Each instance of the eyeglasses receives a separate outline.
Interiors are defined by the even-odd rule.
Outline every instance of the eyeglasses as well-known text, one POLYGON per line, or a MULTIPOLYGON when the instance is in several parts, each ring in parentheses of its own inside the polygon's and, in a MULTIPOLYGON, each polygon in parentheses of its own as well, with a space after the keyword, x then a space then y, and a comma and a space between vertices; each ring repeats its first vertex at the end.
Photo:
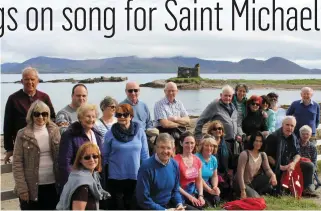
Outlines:
POLYGON ((112 109, 115 109, 117 107, 115 106, 106 106, 112 109))
POLYGON ((127 92, 131 93, 135 92, 135 93, 139 92, 139 89, 128 89, 127 92))
POLYGON ((259 103, 251 103, 252 106, 259 106, 259 103))
POLYGON ((100 158, 99 157, 99 155, 91 154, 93 155, 87 155, 83 157, 85 161, 86 160, 90 160, 91 158, 96 159, 100 158))
POLYGON ((36 117, 40 117, 40 115, 43 117, 48 117, 49 113, 47 112, 33 112, 33 116, 36 117))
POLYGON ((121 117, 128 118, 130 115, 130 113, 126 112, 127 113, 115 113, 116 118, 123 118, 121 117))
POLYGON ((219 128, 214 128, 211 130, 215 131, 219 130, 222 131, 224 129, 221 127, 217 127, 219 128))

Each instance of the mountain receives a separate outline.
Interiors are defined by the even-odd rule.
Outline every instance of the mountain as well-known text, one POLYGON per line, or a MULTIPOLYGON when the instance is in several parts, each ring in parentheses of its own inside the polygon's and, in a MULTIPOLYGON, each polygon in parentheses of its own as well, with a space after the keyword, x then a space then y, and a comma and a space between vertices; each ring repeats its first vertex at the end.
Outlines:
POLYGON ((165 58, 154 57, 150 58, 140 58, 135 56, 121 57, 117 57, 101 59, 73 60, 62 58, 42 57, 32 58, 22 63, 7 63, 1 64, 1 73, 21 73, 21 70, 28 66, 36 67, 40 73, 176 73, 178 66, 192 67, 199 62, 201 69, 201 73, 243 73, 256 74, 260 73, 265 74, 321 74, 321 69, 310 69, 302 67, 290 61, 280 57, 273 57, 267 60, 245 59, 238 62, 211 60, 206 60, 193 57, 183 57, 179 56, 175 57, 165 58))

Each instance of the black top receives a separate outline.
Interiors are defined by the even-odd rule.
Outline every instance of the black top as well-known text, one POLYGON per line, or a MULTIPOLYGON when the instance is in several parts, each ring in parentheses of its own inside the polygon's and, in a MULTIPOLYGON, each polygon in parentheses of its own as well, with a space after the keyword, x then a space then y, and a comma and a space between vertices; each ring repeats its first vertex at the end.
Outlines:
POLYGON ((243 120, 242 125, 242 129, 244 133, 248 136, 259 131, 268 131, 267 123, 267 119, 263 117, 262 111, 253 112, 249 111, 246 116, 243 120))
POLYGON ((96 210, 96 202, 95 198, 89 189, 89 186, 87 185, 82 185, 77 188, 73 194, 71 200, 71 204, 70 206, 72 211, 72 205, 73 201, 83 201, 87 202, 85 209, 86 210, 96 210))

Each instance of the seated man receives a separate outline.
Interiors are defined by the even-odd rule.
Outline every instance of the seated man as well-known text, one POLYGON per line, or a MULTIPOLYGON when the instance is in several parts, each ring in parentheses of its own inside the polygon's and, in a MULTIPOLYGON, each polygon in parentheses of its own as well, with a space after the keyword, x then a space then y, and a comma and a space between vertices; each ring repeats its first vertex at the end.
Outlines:
MULTIPOLYGON (((266 148, 266 152, 270 164, 277 177, 278 185, 277 192, 280 193, 280 183, 281 177, 283 172, 288 171, 293 171, 295 168, 297 162, 299 162, 301 157, 299 153, 300 149, 299 142, 297 138, 294 134, 294 129, 296 125, 296 121, 295 117, 291 116, 286 116, 282 123, 282 127, 269 135, 266 141, 267 145, 266 148)), ((313 172, 313 165, 307 162, 301 162, 300 165, 303 174, 304 182, 304 190, 307 191, 312 192, 310 185, 313 172)))
POLYGON ((189 125, 190 121, 188 114, 181 101, 180 101, 175 98, 178 92, 176 84, 172 82, 168 82, 165 86, 164 93, 165 91, 165 97, 156 103, 154 109, 154 118, 157 123, 157 127, 160 133, 164 133, 165 132, 171 134, 174 138, 177 145, 179 137, 176 136, 177 133, 181 134, 181 132, 186 132, 178 129, 183 126, 186 130, 186 126, 189 125))
POLYGON ((158 137, 156 141, 156 153, 152 157, 145 161, 143 163, 140 167, 137 178, 136 193, 137 200, 137 204, 139 209, 151 210, 163 210, 173 208, 177 210, 184 210, 182 203, 182 199, 179 190, 180 186, 179 181, 179 173, 178 164, 171 158, 173 153, 174 145, 174 139, 170 135, 166 133, 161 133, 158 137))

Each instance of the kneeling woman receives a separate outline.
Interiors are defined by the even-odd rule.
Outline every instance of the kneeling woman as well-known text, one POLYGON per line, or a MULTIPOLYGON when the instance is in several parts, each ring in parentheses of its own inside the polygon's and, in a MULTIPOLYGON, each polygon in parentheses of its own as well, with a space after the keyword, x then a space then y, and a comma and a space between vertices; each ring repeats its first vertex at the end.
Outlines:
POLYGON ((81 146, 77 152, 76 158, 73 166, 73 170, 70 174, 67 182, 64 187, 61 195, 60 200, 57 206, 57 210, 99 210, 99 200, 105 199, 109 196, 108 192, 104 191, 101 186, 99 178, 99 173, 102 169, 101 164, 101 156, 100 151, 97 145, 92 143, 86 143, 81 146))
MULTIPOLYGON (((190 205, 200 210, 205 204, 203 193, 203 182, 201 169, 202 167, 202 163, 200 159, 192 153, 195 151, 195 140, 192 133, 186 132, 181 135, 181 139, 180 144, 183 149, 181 150, 182 154, 177 154, 174 158, 177 162, 179 166, 180 178, 180 192, 186 204, 190 205)), ((191 209, 190 207, 186 209, 191 209)))
POLYGON ((218 187, 217 158, 211 154, 216 154, 217 149, 218 145, 214 138, 208 135, 206 135, 202 141, 201 144, 200 148, 198 153, 196 153, 196 156, 198 156, 202 162, 202 174, 203 182, 204 196, 206 201, 209 206, 215 207, 217 206, 220 200, 220 190, 218 187))
POLYGON ((255 132, 250 138, 248 149, 242 152, 239 157, 236 177, 236 181, 234 186, 237 196, 240 196, 240 198, 254 197, 256 198, 260 197, 260 194, 266 193, 271 190, 271 185, 275 186, 277 183, 276 177, 269 165, 266 153, 264 152, 265 144, 264 135, 260 132, 255 132), (263 172, 260 171, 263 170, 263 172))

